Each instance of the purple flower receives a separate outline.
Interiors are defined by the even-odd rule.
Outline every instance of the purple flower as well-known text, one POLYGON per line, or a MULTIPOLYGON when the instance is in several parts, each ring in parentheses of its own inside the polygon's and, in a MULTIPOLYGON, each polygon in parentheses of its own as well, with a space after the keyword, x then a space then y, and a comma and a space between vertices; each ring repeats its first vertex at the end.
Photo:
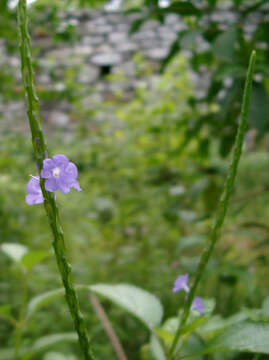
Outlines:
POLYGON ((27 194, 25 199, 27 204, 30 205, 43 203, 44 199, 43 198, 42 192, 40 186, 40 180, 39 176, 35 176, 37 177, 31 177, 31 178, 27 184, 26 186, 26 190, 27 194))
POLYGON ((187 292, 188 294, 189 290, 188 283, 189 275, 187 274, 183 274, 185 275, 181 275, 175 280, 173 290, 174 294, 175 293, 181 290, 183 290, 187 292))
POLYGON ((191 309, 196 310, 201 313, 201 314, 205 312, 204 306, 202 298, 198 297, 194 297, 193 303, 192 304, 191 309))
MULTIPOLYGON (((174 294, 175 293, 181 290, 183 290, 187 293, 189 293, 190 290, 188 286, 189 275, 187 274, 183 274, 185 275, 181 275, 175 280, 173 290, 174 294)), ((193 304, 192 302, 191 309, 196 310, 201 313, 204 313, 205 311, 203 302, 202 298, 198 297, 194 297, 193 304)))
POLYGON ((52 159, 48 158, 43 161, 43 168, 41 171, 41 177, 46 179, 45 184, 45 189, 50 192, 54 192, 58 190, 65 194, 69 192, 71 187, 73 187, 78 191, 82 190, 77 180, 78 172, 77 168, 75 164, 69 161, 69 160, 66 156, 62 154, 57 154, 52 159))

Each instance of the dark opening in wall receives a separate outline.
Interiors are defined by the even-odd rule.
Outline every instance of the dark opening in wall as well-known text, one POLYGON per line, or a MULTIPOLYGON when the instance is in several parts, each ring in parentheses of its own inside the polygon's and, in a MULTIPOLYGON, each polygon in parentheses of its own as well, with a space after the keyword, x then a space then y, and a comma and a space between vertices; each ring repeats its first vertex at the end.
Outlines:
POLYGON ((112 71, 111 67, 112 69, 111 65, 104 65, 100 66, 100 76, 101 78, 106 77, 106 76, 111 74, 111 69, 112 71))

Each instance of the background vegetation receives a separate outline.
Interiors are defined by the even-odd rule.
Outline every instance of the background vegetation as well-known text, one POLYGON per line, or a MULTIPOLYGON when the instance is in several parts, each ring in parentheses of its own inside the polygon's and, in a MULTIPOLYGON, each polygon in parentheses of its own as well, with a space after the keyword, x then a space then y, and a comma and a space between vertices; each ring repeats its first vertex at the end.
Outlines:
MULTIPOLYGON (((60 208, 76 284, 117 283, 130 283, 147 290, 159 297, 164 305, 164 320, 174 316, 183 304, 184 296, 172 294, 171 289, 175 278, 180 274, 193 274, 208 234, 225 176, 238 120, 242 90, 249 54, 253 48, 257 48, 256 80, 254 84, 248 135, 236 185, 221 240, 208 267, 199 295, 213 299, 216 305, 214 312, 226 318, 240 311, 251 315, 253 320, 257 314, 252 311, 261 307, 268 294, 268 260, 269 229, 267 221, 269 213, 268 174, 269 168, 268 145, 268 24, 268 1, 219 1, 209 0, 188 2, 172 1, 168 7, 159 7, 157 1, 131 2, 124 10, 138 14, 131 31, 136 31, 146 20, 154 18, 161 22, 166 12, 181 14, 186 24, 186 30, 180 33, 160 69, 161 74, 151 87, 139 87, 130 101, 126 102, 120 94, 105 102, 96 101, 89 110, 84 101, 86 94, 94 96, 94 90, 79 87, 72 80, 72 72, 65 75, 65 90, 60 94, 72 104, 71 115, 76 124, 71 135, 57 129, 45 128, 49 135, 49 146, 52 154, 63 153, 78 165, 80 182, 83 192, 57 196, 60 208), (235 20, 225 26, 218 20, 204 22, 204 18, 217 6, 227 3, 235 20), (206 73, 210 82, 207 91, 199 98, 190 76, 194 72, 199 75, 206 73), (243 26, 254 12, 257 19, 257 25, 248 37, 243 26), (198 52, 196 42, 202 38, 208 45, 206 49, 198 52), (188 60, 181 50, 188 49, 193 56, 188 60), (113 114, 115 121, 108 121, 109 114, 113 114)), ((0 343, 2 348, 13 348, 16 341, 13 324, 8 318, 19 317, 24 296, 29 300, 37 295, 61 286, 51 248, 51 237, 42 206, 31 207, 25 204, 25 184, 36 171, 29 134, 15 132, 12 121, 1 133, 0 154, 0 242, 24 245, 37 260, 30 261, 29 270, 25 270, 4 251, 0 253, 0 320, 0 343)), ((23 330, 21 343, 25 346, 45 335, 70 331, 72 324, 64 299, 58 299, 36 312, 23 330)), ((137 320, 105 301, 105 308, 121 341, 129 359, 150 359, 146 345, 149 341, 148 333, 137 320)), ((59 2, 38 0, 31 7, 32 30, 39 25, 42 13, 43 25, 52 40, 58 37, 59 14, 60 10, 86 6, 101 6, 99 2, 76 1, 59 2)), ((88 295, 82 293, 80 299, 97 359, 113 359, 115 355, 91 306, 88 295)), ((0 1, 0 35, 9 53, 17 52, 16 16, 9 1, 0 1)), ((0 69, 0 95, 2 104, 23 98, 22 89, 18 85, 7 62, 0 69)), ((79 350, 76 344, 63 343, 32 357, 36 360, 79 360, 79 350)), ((150 67, 146 60, 138 56, 136 62, 142 77, 152 75, 150 67)), ((231 352, 215 355, 213 359, 249 359, 250 355, 231 352)), ((55 97, 55 93, 39 90, 41 104, 55 97)), ((76 35, 69 29, 59 41, 76 41, 76 35)))

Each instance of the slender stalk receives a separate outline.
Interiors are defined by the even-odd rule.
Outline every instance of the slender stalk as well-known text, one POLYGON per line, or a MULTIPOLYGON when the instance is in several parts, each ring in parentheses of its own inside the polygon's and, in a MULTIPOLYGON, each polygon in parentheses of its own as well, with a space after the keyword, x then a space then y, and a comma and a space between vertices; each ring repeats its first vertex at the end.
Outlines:
MULTIPOLYGON (((81 314, 77 295, 74 288, 72 277, 72 272, 71 267, 66 258, 65 243, 58 210, 53 194, 45 190, 44 185, 44 179, 40 179, 40 183, 44 199, 44 205, 46 212, 52 231, 54 239, 53 244, 58 267, 65 290, 66 301, 73 319, 75 329, 78 335, 79 341, 85 360, 95 360, 91 352, 88 337, 84 320, 81 314)), ((30 38, 28 28, 27 7, 26 0, 19 0, 18 7, 18 21, 20 38, 21 72, 24 86, 27 106, 27 113, 29 121, 32 138, 32 142, 39 172, 41 171, 43 161, 48 155, 47 148, 41 125, 41 119, 38 99, 35 91, 34 80, 34 76, 31 57, 30 38)))
POLYGON ((253 76, 256 53, 254 50, 251 55, 246 79, 241 110, 240 120, 237 133, 233 155, 228 174, 213 223, 208 241, 201 256, 200 261, 196 270, 193 283, 192 285, 186 301, 180 323, 175 335, 174 339, 168 354, 168 360, 172 359, 180 336, 189 316, 190 310, 196 291, 213 251, 215 245, 220 236, 221 230, 226 214, 231 193, 233 189, 239 162, 241 156, 244 137, 246 131, 248 115, 251 93, 253 76))
POLYGON ((127 360, 124 350, 121 343, 110 322, 104 310, 97 297, 92 293, 90 293, 90 300, 95 310, 96 314, 97 314, 112 345, 117 356, 118 360, 127 360))

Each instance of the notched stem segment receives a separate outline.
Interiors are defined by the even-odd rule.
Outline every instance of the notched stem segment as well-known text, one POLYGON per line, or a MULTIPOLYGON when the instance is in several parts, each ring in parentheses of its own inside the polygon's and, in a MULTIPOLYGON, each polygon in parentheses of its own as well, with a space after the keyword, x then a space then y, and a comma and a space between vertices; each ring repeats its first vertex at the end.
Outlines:
MULTIPOLYGON (((91 352, 87 333, 85 323, 80 311, 78 299, 73 284, 71 267, 66 258, 65 243, 58 210, 53 194, 45 190, 44 185, 44 179, 40 179, 40 183, 44 199, 44 204, 46 212, 54 237, 53 245, 59 270, 65 290, 66 299, 70 312, 72 316, 75 328, 78 335, 80 345, 84 355, 84 360, 95 360, 91 352)), ((20 37, 21 70, 24 87, 27 106, 27 113, 31 131, 33 148, 37 162, 39 172, 41 171, 43 162, 48 153, 46 144, 41 125, 41 119, 39 107, 39 102, 36 93, 34 83, 34 76, 31 57, 30 39, 28 29, 27 9, 26 0, 19 0, 18 7, 18 22, 20 37)))
POLYGON ((238 167, 239 162, 241 155, 245 132, 246 132, 248 115, 251 93, 253 77, 256 53, 254 50, 251 55, 246 79, 241 110, 240 119, 234 148, 233 155, 228 174, 220 200, 216 214, 209 237, 208 241, 202 254, 194 277, 194 281, 192 285, 186 301, 180 323, 175 335, 174 339, 168 354, 168 360, 174 359, 174 355, 179 338, 184 327, 189 317, 191 305, 194 299, 195 293, 211 256, 215 245, 220 236, 221 230, 227 211, 230 196, 233 189, 238 167))

